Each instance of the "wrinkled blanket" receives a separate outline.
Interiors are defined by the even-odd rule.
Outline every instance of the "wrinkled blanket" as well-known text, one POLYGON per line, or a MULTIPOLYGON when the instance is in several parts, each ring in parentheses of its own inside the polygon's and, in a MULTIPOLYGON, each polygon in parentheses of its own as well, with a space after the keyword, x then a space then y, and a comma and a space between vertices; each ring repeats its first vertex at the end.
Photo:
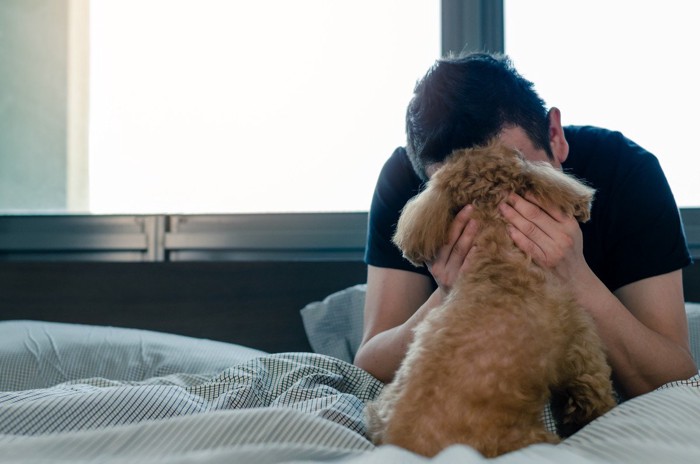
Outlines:
MULTIPOLYGON (((485 459, 468 446, 453 445, 431 460, 392 446, 375 447, 367 440, 363 414, 364 404, 378 395, 383 385, 361 369, 333 357, 309 353, 266 354, 239 346, 146 332, 22 322, 0 324, 0 418, 0 462, 36 463, 183 463, 252 462, 259 463, 300 462, 387 463, 484 463, 485 459)), ((541 463, 700 463, 700 375, 684 381, 673 383, 622 404, 558 445, 536 445, 494 459, 498 463, 528 464, 541 463)))
POLYGON ((138 381, 120 381, 97 378, 69 381, 48 388, 0 393, 0 435, 32 435, 93 429, 216 411, 261 408, 288 408, 332 421, 360 434, 365 432, 362 416, 364 402, 375 397, 382 387, 381 383, 368 374, 352 365, 327 356, 308 353, 291 353, 262 356, 227 369, 214 376, 187 374, 175 374, 138 381))

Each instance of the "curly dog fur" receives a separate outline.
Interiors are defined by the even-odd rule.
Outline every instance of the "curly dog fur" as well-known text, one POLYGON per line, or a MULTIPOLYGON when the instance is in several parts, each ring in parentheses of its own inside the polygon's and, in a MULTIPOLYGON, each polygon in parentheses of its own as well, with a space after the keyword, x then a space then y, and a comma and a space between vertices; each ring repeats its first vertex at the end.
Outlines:
POLYGON ((538 442, 558 443, 559 437, 547 431, 541 416, 553 393, 559 392, 565 400, 561 411, 563 424, 575 430, 611 409, 615 404, 606 355, 591 319, 550 271, 537 265, 514 245, 497 207, 509 192, 530 193, 538 204, 557 205, 566 213, 583 222, 589 220, 593 190, 547 163, 527 162, 518 152, 495 141, 484 146, 454 152, 430 180, 425 190, 411 200, 403 209, 393 241, 415 266, 432 261, 447 239, 448 229, 457 212, 466 204, 474 205, 473 217, 481 224, 471 269, 456 282, 445 303, 431 311, 415 330, 415 337, 393 381, 387 385, 376 401, 369 404, 366 411, 370 436, 376 444, 393 444, 430 457, 452 444, 467 444, 489 458, 538 442))

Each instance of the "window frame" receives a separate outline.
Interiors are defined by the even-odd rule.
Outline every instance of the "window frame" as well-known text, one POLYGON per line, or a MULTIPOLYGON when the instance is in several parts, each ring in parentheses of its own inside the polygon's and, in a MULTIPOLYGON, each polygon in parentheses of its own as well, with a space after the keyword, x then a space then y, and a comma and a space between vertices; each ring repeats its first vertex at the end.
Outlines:
MULTIPOLYGON (((367 212, 332 213, 318 213, 230 214, 126 215, 70 214, 49 216, 37 214, 0 216, 0 261, 183 261, 336 260, 359 261, 363 259, 366 236, 367 212)), ((441 0, 442 42, 442 55, 464 51, 504 52, 503 0, 441 0)), ((700 208, 686 208, 681 210, 690 249, 694 257, 700 257, 700 208)), ((76 78, 84 78, 85 64, 77 62, 76 78)), ((81 9, 87 2, 75 2, 81 9)), ((77 108, 86 107, 81 99, 77 108)))

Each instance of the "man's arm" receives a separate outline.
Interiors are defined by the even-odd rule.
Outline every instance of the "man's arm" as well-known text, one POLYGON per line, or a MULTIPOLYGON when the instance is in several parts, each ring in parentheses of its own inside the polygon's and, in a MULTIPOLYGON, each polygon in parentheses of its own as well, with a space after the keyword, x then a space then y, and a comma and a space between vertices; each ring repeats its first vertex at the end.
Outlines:
POLYGON ((690 353, 687 326, 682 287, 682 271, 677 271, 637 281, 622 287, 613 294, 590 272, 589 277, 579 282, 575 290, 577 300, 591 313, 607 351, 607 355, 617 381, 627 396, 634 397, 648 392, 670 381, 687 379, 698 372, 690 353))
POLYGON ((387 382, 392 380, 406 353, 409 344, 413 338, 413 330, 430 310, 440 305, 458 276, 468 268, 470 252, 478 230, 478 223, 471 219, 472 207, 468 205, 458 212, 450 228, 447 243, 440 248, 434 262, 429 264, 430 271, 438 286, 433 292, 433 284, 430 278, 422 274, 402 270, 368 266, 367 288, 364 315, 364 332, 363 339, 354 361, 355 365, 364 369, 380 380, 387 382))
POLYGON ((607 297, 601 290, 602 300, 588 302, 588 307, 595 320, 601 336, 608 347, 610 360, 617 379, 629 396, 636 396, 650 391, 667 382, 686 379, 699 372, 690 353, 687 322, 682 287, 682 270, 641 280, 622 287, 614 292, 615 299, 607 297))
POLYGON ((426 275, 401 270, 375 267, 370 265, 368 269, 367 287, 364 314, 364 335, 354 361, 355 365, 367 371, 383 382, 391 381, 406 353, 408 345, 413 338, 413 329, 430 309, 440 304, 441 300, 439 290, 433 292, 431 280, 426 275))
POLYGON ((606 348, 609 361, 617 380, 628 396, 635 396, 648 392, 669 381, 687 379, 698 372, 690 353, 682 284, 682 274, 680 270, 631 283, 611 293, 592 271, 583 258, 581 230, 576 220, 556 210, 546 210, 516 195, 512 195, 501 207, 502 214, 511 224, 511 236, 517 245, 542 266, 553 268, 564 284, 570 287, 579 303, 591 314, 606 348))

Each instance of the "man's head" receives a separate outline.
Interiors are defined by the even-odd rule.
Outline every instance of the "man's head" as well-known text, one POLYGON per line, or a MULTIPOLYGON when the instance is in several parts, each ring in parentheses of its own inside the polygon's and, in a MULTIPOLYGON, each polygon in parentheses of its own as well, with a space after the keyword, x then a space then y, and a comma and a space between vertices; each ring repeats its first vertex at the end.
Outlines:
MULTIPOLYGON (((482 145, 500 134, 516 131, 524 135, 535 149, 544 152, 549 160, 556 161, 552 147, 551 118, 542 99, 537 94, 532 83, 519 74, 506 56, 481 53, 475 53, 457 57, 438 60, 417 84, 406 114, 407 152, 416 173, 425 180, 429 177, 425 170, 431 165, 439 165, 454 150, 482 145)), ((560 128, 558 109, 555 116, 560 128)))

